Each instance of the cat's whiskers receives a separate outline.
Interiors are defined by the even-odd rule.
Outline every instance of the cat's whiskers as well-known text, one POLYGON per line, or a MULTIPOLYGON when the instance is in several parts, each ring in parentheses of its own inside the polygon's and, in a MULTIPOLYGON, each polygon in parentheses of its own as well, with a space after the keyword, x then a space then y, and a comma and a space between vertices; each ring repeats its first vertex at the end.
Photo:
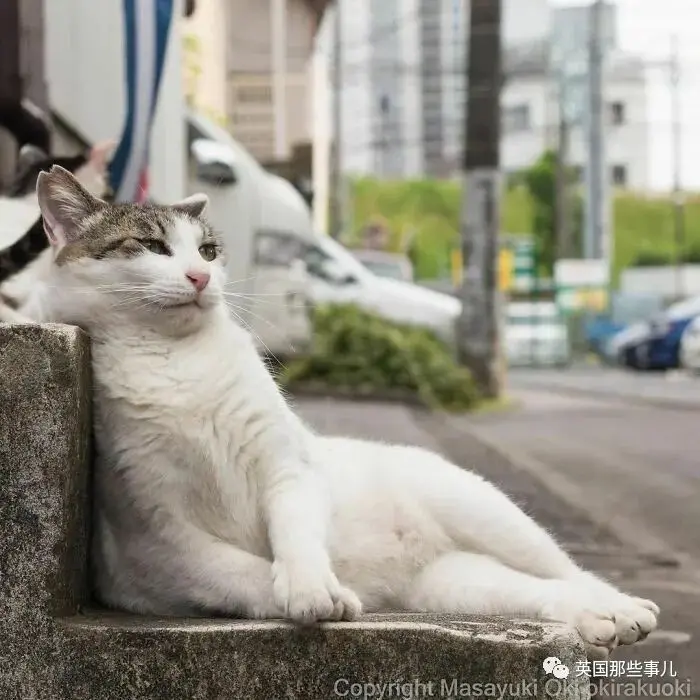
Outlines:
MULTIPOLYGON (((250 324, 245 321, 238 312, 237 309, 248 313, 252 313, 247 309, 233 305, 226 300, 225 299, 226 306, 236 319, 262 346, 269 355, 280 365, 284 368, 284 365, 281 360, 277 357, 250 324)), ((266 319, 259 317, 257 317, 264 321, 266 321, 266 319)), ((274 325, 270 323, 269 325, 274 328, 274 325)))
MULTIPOLYGON (((250 302, 256 301, 259 303, 279 306, 281 301, 288 296, 286 293, 274 294, 253 294, 247 295, 230 292, 222 292, 223 296, 250 302), (259 299, 259 297, 277 297, 278 300, 263 299, 259 299)), ((297 309, 305 307, 305 302, 299 302, 290 304, 288 300, 284 303, 284 307, 297 309)))

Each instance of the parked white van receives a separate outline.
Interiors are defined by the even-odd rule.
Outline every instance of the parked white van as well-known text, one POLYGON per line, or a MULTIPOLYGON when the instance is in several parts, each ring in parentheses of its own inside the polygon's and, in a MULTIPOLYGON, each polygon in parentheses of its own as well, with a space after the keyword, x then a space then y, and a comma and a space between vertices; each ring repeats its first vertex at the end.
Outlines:
POLYGON ((202 115, 189 112, 187 128, 189 151, 188 193, 204 192, 211 198, 207 215, 214 226, 223 234, 226 248, 230 295, 228 299, 232 312, 238 314, 250 328, 262 351, 281 357, 288 357, 303 352, 311 342, 312 328, 309 310, 310 283, 303 258, 306 248, 313 238, 312 214, 300 193, 287 181, 266 171, 227 131, 202 115))
POLYGON ((306 257, 306 265, 311 281, 311 293, 314 303, 353 304, 391 321, 425 328, 431 330, 451 345, 455 339, 455 325, 461 310, 461 303, 455 297, 425 288, 413 283, 381 276, 374 273, 341 244, 326 235, 317 235, 313 244, 309 246, 306 257))

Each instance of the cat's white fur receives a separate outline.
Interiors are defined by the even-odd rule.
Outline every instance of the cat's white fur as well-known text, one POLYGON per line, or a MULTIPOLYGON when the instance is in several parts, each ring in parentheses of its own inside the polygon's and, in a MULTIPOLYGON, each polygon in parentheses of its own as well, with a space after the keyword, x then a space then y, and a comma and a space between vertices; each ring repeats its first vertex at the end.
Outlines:
MULTIPOLYGON (((205 262, 198 252, 203 230, 196 220, 180 215, 169 232, 173 256, 146 253, 130 260, 80 260, 51 268, 44 288, 34 298, 34 317, 80 324, 92 334, 97 442, 95 564, 99 594, 108 603, 137 612, 176 615, 225 613, 255 618, 284 616, 300 622, 354 618, 362 611, 403 610, 528 616, 563 621, 579 630, 592 658, 605 657, 617 643, 632 644, 656 628, 658 607, 650 601, 630 597, 578 567, 543 529, 490 483, 430 452, 412 447, 317 435, 290 409, 258 355, 249 334, 232 319, 223 300, 224 272, 218 261, 205 262), (187 271, 210 273, 211 281, 199 296, 185 277, 187 271), (175 307, 175 303, 196 300, 198 305, 175 307)), ((70 199, 70 192, 47 190, 40 203, 50 226, 59 202, 70 199)), ((60 234, 55 249, 65 245, 60 234)))

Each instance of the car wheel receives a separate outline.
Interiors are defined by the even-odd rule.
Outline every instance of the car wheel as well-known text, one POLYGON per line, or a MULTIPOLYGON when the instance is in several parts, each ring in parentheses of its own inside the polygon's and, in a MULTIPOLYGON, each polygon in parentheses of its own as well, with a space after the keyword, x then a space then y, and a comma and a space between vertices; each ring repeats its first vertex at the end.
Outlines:
POLYGON ((635 369, 632 359, 631 353, 628 352, 624 349, 618 351, 616 361, 616 365, 621 368, 626 369, 635 369))
POLYGON ((635 367, 640 370, 647 370, 650 368, 649 347, 647 343, 643 343, 636 347, 634 352, 635 362, 635 367))

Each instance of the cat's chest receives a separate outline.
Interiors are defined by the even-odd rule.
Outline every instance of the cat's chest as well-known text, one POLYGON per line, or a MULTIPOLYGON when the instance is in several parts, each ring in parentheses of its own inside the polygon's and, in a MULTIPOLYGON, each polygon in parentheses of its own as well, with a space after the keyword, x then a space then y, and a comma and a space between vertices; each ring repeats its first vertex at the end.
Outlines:
POLYGON ((240 393, 246 391, 237 372, 220 366, 215 372, 203 361, 189 368, 168 358, 163 362, 138 355, 117 357, 99 351, 92 356, 94 365, 98 447, 113 455, 112 463, 132 473, 139 482, 134 488, 140 493, 156 493, 170 508, 174 508, 197 527, 252 551, 261 552, 265 542, 264 529, 259 517, 259 480, 257 476, 255 453, 241 449, 250 441, 246 431, 250 404, 240 393))
MULTIPOLYGON (((242 447, 250 442, 250 430, 258 430, 266 412, 265 382, 256 380, 253 370, 203 357, 193 358, 191 354, 153 353, 121 353, 98 350, 93 356, 96 406, 99 426, 116 448, 138 442, 191 463, 216 475, 217 471, 234 468, 242 458, 242 447)), ((248 459, 254 459, 254 453, 248 453, 248 459)))

